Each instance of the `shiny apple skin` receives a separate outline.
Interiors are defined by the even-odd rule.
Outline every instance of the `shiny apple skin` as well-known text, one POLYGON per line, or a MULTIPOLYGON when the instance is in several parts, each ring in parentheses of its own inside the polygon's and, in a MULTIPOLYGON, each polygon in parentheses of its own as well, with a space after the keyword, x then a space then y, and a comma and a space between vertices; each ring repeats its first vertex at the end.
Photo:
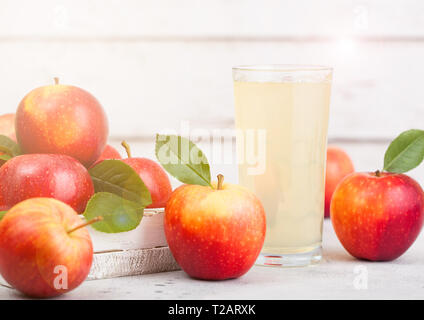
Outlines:
POLYGON ((25 96, 19 105, 16 114, 16 130, 17 140, 23 152, 28 153, 63 154, 71 156, 81 162, 84 166, 89 167, 98 159, 106 145, 108 134, 108 122, 104 111, 97 99, 88 92, 80 88, 67 85, 56 84, 42 87, 33 90, 25 96))
MULTIPOLYGON (((16 289, 25 294, 32 297, 43 298, 53 297, 67 292, 75 288, 85 280, 90 271, 93 255, 93 246, 88 232, 84 227, 69 234, 66 232, 81 224, 82 220, 71 207, 57 200, 49 198, 33 198, 22 202, 10 209, 0 222, 0 273, 7 282, 16 289), (58 266, 64 266, 67 271, 67 289, 55 287, 55 279, 63 274, 63 268, 54 270, 58 266)), ((58 283, 64 285, 63 281, 58 283)))
POLYGON ((222 190, 215 190, 208 186, 190 185, 183 185, 175 190, 166 205, 164 225, 166 238, 173 256, 184 271, 193 278, 209 280, 222 280, 240 277, 252 267, 260 252, 264 242, 266 230, 266 221, 264 209, 260 201, 253 193, 238 185, 224 184, 222 190))
POLYGON ((91 168, 98 164, 104 160, 118 160, 122 159, 122 157, 118 151, 113 147, 110 145, 108 143, 100 156, 97 160, 90 168, 91 168))
POLYGON ((342 149, 338 147, 329 145, 327 149, 326 173, 325 184, 325 217, 330 217, 330 209, 331 199, 335 189, 340 182, 348 175, 354 172, 354 166, 352 161, 347 153, 342 149))
POLYGON ((28 154, 15 157, 6 162, 0 169, 0 209, 7 210, 16 204, 26 199, 40 197, 48 197, 57 199, 66 203, 79 213, 83 213, 88 201, 94 193, 94 187, 90 175, 84 166, 76 160, 66 155, 46 154, 28 154))
POLYGON ((374 173, 353 173, 344 179, 335 190, 331 204, 331 220, 338 238, 346 250, 354 257, 374 261, 383 261, 394 260, 403 254, 413 243, 421 231, 424 219, 424 197, 423 190, 417 182, 405 174, 383 173, 379 177, 374 173))
POLYGON ((171 195, 172 191, 172 187, 168 175, 160 165, 154 161, 146 158, 128 158, 121 160, 125 163, 133 168, 139 175, 148 189, 151 195, 152 203, 146 208, 161 208, 165 207, 166 203, 171 195))

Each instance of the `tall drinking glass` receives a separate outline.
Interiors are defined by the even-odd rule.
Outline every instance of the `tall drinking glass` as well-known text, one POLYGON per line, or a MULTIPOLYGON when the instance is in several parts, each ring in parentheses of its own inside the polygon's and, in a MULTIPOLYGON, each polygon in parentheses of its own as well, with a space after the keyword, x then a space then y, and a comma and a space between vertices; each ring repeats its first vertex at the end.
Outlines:
POLYGON ((239 183, 253 191, 261 200, 266 212, 267 226, 265 243, 256 264, 270 266, 303 266, 318 263, 322 257, 322 232, 324 212, 325 171, 327 135, 332 74, 332 68, 317 66, 275 65, 234 66, 233 71, 239 174, 239 183), (254 150, 256 162, 264 162, 253 164, 248 157, 254 150))

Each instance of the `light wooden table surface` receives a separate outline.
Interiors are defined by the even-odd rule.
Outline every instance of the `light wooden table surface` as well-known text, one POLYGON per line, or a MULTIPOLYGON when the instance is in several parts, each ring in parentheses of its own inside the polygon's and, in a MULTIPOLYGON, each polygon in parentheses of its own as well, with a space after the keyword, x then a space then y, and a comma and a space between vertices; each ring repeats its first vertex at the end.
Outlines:
MULTIPOLYGON (((195 280, 190 278, 182 271, 100 280, 86 281, 79 287, 73 291, 56 299, 221 299, 420 299, 424 298, 424 237, 421 235, 414 244, 402 257, 392 262, 381 262, 377 263, 356 260, 346 253, 333 232, 331 221, 325 221, 324 230, 324 259, 319 265, 311 267, 281 269, 255 266, 245 275, 239 279, 216 282, 195 280)), ((26 298, 14 290, 0 286, 0 299, 21 299, 26 298)))

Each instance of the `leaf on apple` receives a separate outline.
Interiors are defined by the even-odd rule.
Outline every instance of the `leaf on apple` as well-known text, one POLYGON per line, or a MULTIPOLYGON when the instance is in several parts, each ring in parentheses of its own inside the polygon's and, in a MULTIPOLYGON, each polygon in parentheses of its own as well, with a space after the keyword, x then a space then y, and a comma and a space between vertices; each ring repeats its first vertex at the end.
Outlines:
POLYGON ((125 199, 115 194, 107 192, 98 192, 89 201, 83 215, 88 221, 99 216, 100 216, 104 219, 91 225, 93 228, 99 231, 107 233, 116 233, 129 231, 135 229, 140 223, 142 219, 144 211, 144 207, 139 203, 125 199))
MULTIPOLYGON (((21 151, 19 145, 14 141, 8 137, 3 135, 0 135, 0 152, 2 152, 8 156, 10 158, 5 160, 7 160, 8 160, 13 157, 17 156, 21 154, 21 151)), ((2 158, 2 161, 6 159, 2 158)))
POLYGON ((158 160, 165 169, 173 176, 183 183, 207 186, 211 186, 211 180, 210 167, 207 159, 203 152, 192 142, 189 140, 180 136, 172 135, 162 135, 156 134, 156 141, 155 152, 158 160))
POLYGON ((13 157, 7 154, 0 154, 0 160, 5 161, 7 161, 11 159, 13 157))
POLYGON ((404 173, 418 166, 424 160, 424 130, 412 129, 402 133, 391 142, 385 154, 384 161, 384 170, 389 172, 398 173, 404 173))
POLYGON ((116 195, 122 197, 122 198, 136 203, 143 207, 149 206, 152 202, 150 192, 138 174, 130 166, 119 160, 104 160, 89 170, 91 176, 94 184, 95 192, 108 192, 116 195))
POLYGON ((4 216, 7 212, 8 211, 0 211, 0 222, 4 216))

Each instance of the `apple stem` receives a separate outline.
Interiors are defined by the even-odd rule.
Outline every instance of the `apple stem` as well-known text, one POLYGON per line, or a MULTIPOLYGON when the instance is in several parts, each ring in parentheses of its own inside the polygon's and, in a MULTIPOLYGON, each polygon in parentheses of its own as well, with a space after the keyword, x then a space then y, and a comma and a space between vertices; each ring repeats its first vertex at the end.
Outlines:
POLYGON ((122 141, 121 145, 125 148, 128 158, 131 158, 131 151, 130 147, 126 141, 122 141))
POLYGON ((59 83, 59 78, 58 77, 54 77, 55 86, 56 85, 60 84, 59 83))
POLYGON ((86 222, 75 227, 68 231, 66 232, 69 234, 70 234, 75 231, 79 229, 92 224, 103 220, 103 218, 102 216, 98 216, 86 222))
POLYGON ((378 177, 382 176, 381 175, 381 174, 380 170, 376 170, 378 171, 375 171, 375 175, 378 177))
POLYGON ((224 176, 222 174, 218 174, 217 177, 218 181, 217 190, 222 190, 223 182, 224 180, 224 176))

